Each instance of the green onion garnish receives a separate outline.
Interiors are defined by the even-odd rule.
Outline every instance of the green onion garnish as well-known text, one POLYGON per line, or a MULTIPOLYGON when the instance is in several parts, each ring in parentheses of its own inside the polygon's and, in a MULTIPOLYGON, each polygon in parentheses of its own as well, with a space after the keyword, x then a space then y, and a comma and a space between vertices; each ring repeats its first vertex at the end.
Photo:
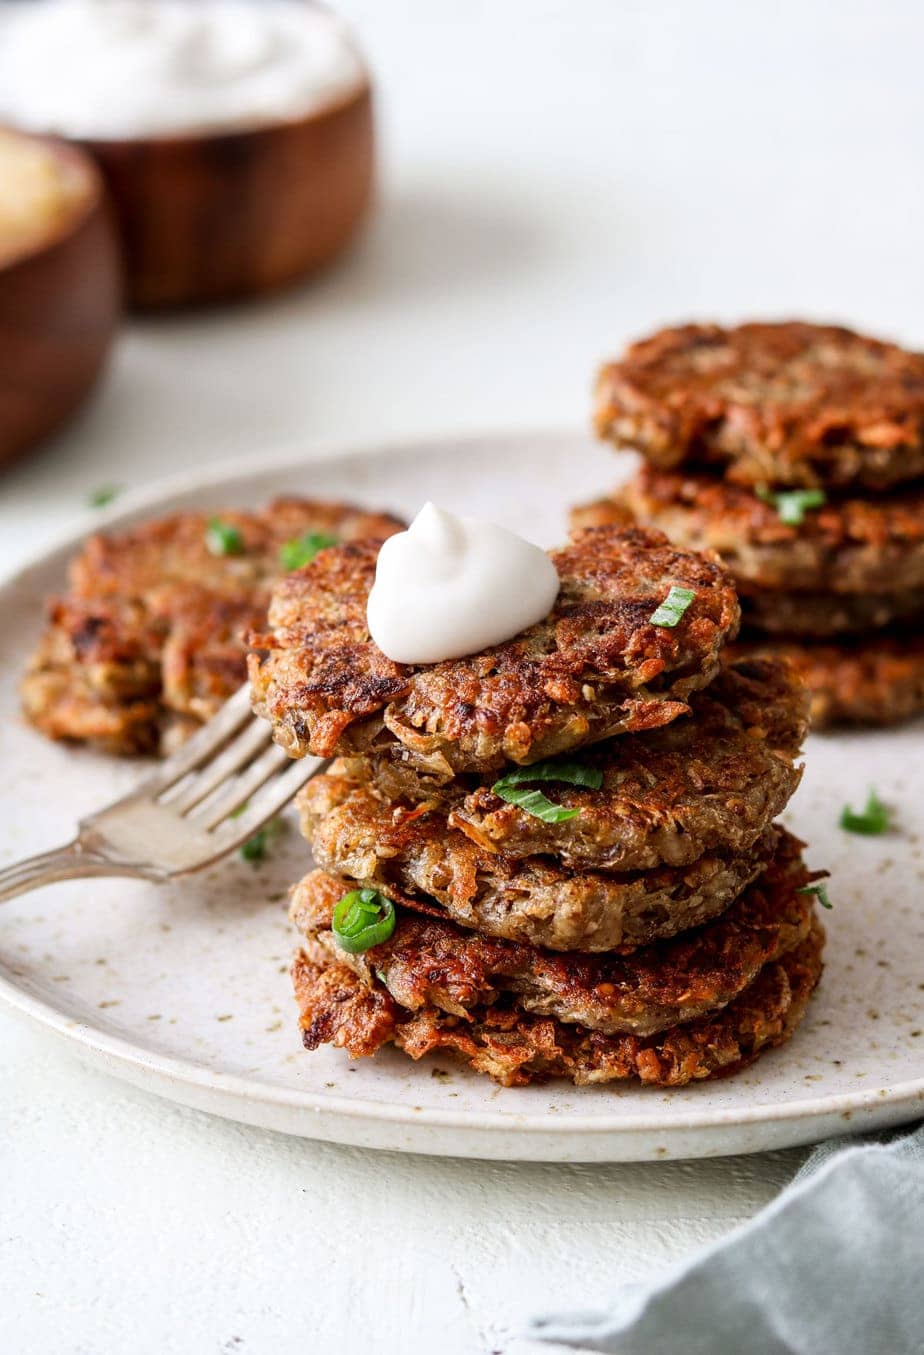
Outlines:
MULTIPOLYGON (((282 835, 285 829, 284 821, 278 818, 270 821, 243 843, 239 850, 242 858, 252 864, 257 864, 265 860, 271 847, 282 835)), ((237 813, 244 812, 240 809, 237 813)))
POLYGON ((800 888, 797 892, 801 894, 810 894, 815 896, 822 907, 831 910, 833 906, 829 899, 824 883, 817 883, 800 888))
POLYGON ((284 569, 291 571, 311 563, 319 551, 339 544, 338 538, 321 532, 309 532, 284 543, 280 548, 279 555, 280 562, 284 569))
POLYGON ((577 816, 580 810, 556 806, 540 791, 526 789, 528 785, 538 782, 558 782, 599 789, 603 781, 602 770, 567 759, 550 759, 527 766, 514 768, 492 785, 493 793, 534 817, 551 824, 567 821, 577 816))
POLYGON ((498 787, 494 785, 493 789, 503 800, 516 806, 528 814, 550 824, 560 823, 572 819, 578 815, 579 811, 575 809, 569 809, 553 804, 540 790, 530 790, 524 787, 498 787))
POLYGON ((117 487, 113 485, 106 485, 93 490, 88 497, 88 503, 91 508, 101 508, 106 506, 113 502, 119 491, 117 487))
POLYGON ((530 765, 513 768, 495 783, 492 790, 499 795, 499 788, 548 781, 599 789, 603 783, 603 773, 600 769, 571 760, 560 758, 544 760, 530 765))
POLYGON ((695 596, 695 590, 672 585, 667 596, 649 618, 650 623, 657 626, 668 628, 676 627, 682 618, 695 596))
POLYGON ((218 556, 235 556, 244 553, 244 540, 240 531, 236 526, 227 523, 218 518, 212 518, 208 524, 205 537, 207 547, 212 554, 218 556))
POLYGON ((776 492, 765 486, 758 486, 754 492, 760 500, 775 507, 780 519, 785 525, 798 526, 803 523, 806 511, 817 509, 826 503, 826 493, 820 489, 801 489, 776 492))
POLYGON ((848 806, 843 807, 840 819, 840 827, 849 832, 865 835, 879 835, 887 831, 890 825, 890 811, 879 799, 874 789, 871 789, 863 813, 857 813, 848 806))
POLYGON ((394 931, 396 923, 395 907, 391 900, 373 888, 363 888, 348 893, 335 906, 332 917, 332 930, 341 949, 350 954, 359 954, 389 939, 394 931))

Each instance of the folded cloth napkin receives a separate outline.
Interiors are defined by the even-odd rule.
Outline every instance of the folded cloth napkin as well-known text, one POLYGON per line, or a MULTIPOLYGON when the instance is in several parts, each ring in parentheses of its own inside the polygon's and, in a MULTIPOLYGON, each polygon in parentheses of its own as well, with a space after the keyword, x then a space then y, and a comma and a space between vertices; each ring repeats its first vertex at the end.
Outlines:
POLYGON ((535 1318, 526 1335, 537 1340, 616 1355, 916 1355, 924 1354, 924 1124, 914 1132, 888 1142, 836 1141, 818 1146, 782 1194, 752 1220, 650 1283, 620 1287, 606 1311, 535 1318))

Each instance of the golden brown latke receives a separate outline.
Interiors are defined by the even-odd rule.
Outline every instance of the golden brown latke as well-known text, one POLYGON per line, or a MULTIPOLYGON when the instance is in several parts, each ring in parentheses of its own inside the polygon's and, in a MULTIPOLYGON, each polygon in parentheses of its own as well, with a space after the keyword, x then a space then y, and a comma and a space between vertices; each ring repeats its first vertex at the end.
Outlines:
POLYGON ((283 571, 278 552, 285 542, 312 532, 349 540, 359 536, 383 539, 404 526, 398 519, 348 506, 284 498, 257 512, 180 513, 113 534, 92 536, 70 566, 70 592, 50 604, 50 623, 22 686, 26 716, 51 738, 89 741, 119 753, 150 751, 187 733, 210 716, 245 680, 244 635, 264 623, 271 584, 283 571), (213 555, 207 544, 208 523, 215 517, 240 532, 244 550, 234 555, 213 555))
POLYGON ((752 490, 707 476, 666 472, 646 467, 610 497, 573 509, 571 527, 637 522, 662 528, 681 548, 716 550, 736 581, 745 625, 769 633, 821 637, 862 632, 904 620, 924 617, 924 490, 916 484, 905 497, 900 491, 868 500, 841 499, 807 512, 800 527, 783 525, 776 508, 759 500, 752 490))
POLYGON ((459 1017, 427 1005, 412 1014, 399 1006, 376 978, 370 985, 345 964, 316 965, 302 952, 292 970, 304 1044, 310 1051, 327 1042, 345 1050, 354 1058, 371 1055, 390 1042, 415 1059, 434 1051, 449 1053, 508 1087, 557 1076, 585 1085, 636 1078, 646 1085, 677 1087, 696 1080, 729 1075, 747 1066, 763 1051, 784 1043, 795 1032, 821 974, 824 931, 816 919, 808 936, 795 949, 762 967, 755 980, 717 1015, 705 1016, 655 1035, 603 1034, 548 1017, 525 1014, 509 999, 459 1017))
POLYGON ((439 810, 401 812, 366 787, 332 775, 322 775, 307 784, 297 798, 304 832, 319 867, 352 881, 377 888, 395 900, 415 907, 439 905, 452 920, 490 935, 560 950, 604 951, 641 945, 700 924, 724 910, 763 869, 776 848, 776 830, 770 828, 743 854, 708 852, 683 867, 661 865, 646 871, 617 872, 594 870, 570 871, 549 854, 517 858, 485 850, 449 824, 439 810))
POLYGON ((754 980, 759 970, 799 944, 808 935, 814 906, 812 894, 798 892, 813 878, 801 862, 799 842, 785 834, 767 870, 721 917, 679 937, 637 950, 629 956, 561 954, 530 945, 488 938, 437 918, 401 909, 392 938, 356 956, 342 952, 330 927, 333 908, 345 893, 343 881, 316 869, 293 890, 290 918, 304 937, 305 954, 318 965, 334 962, 350 966, 370 987, 377 977, 400 1006, 412 1012, 429 1005, 459 1017, 513 994, 518 1009, 607 1033, 651 1034, 722 1008, 754 980))
POLYGON ((892 726, 924 713, 924 633, 885 632, 829 643, 747 636, 732 648, 735 659, 748 655, 780 658, 790 663, 809 690, 812 728, 820 729, 854 725, 892 726))
POLYGON ((282 580, 273 593, 269 635, 255 635, 250 667, 256 709, 273 723, 277 740, 294 755, 381 751, 397 740, 419 767, 445 779, 460 771, 489 771, 511 763, 527 763, 623 732, 657 728, 687 711, 686 698, 714 677, 723 644, 737 632, 739 608, 731 580, 715 561, 674 550, 660 532, 597 530, 578 534, 552 557, 561 577, 561 590, 550 616, 506 643, 465 659, 424 666, 395 665, 369 638, 365 604, 374 579, 377 546, 362 542, 323 553, 311 566, 282 580), (674 584, 696 593, 677 627, 653 626, 649 618, 674 584))
POLYGON ((747 324, 728 329, 715 325, 690 325, 666 329, 630 346, 622 359, 604 366, 598 376, 595 419, 598 434, 619 446, 636 449, 655 465, 670 468, 683 464, 723 466, 726 478, 739 483, 834 487, 852 485, 884 488, 924 475, 924 356, 834 326, 784 322, 747 324))
POLYGON ((800 525, 785 525, 774 503, 764 502, 751 488, 722 481, 711 474, 665 471, 646 466, 613 493, 611 517, 607 513, 607 501, 574 511, 574 526, 631 521, 663 530, 680 549, 717 552, 743 592, 751 589, 887 596, 916 590, 924 597, 924 485, 920 482, 886 494, 863 497, 840 495, 813 509, 807 509, 800 525))
POLYGON ((573 819, 549 825, 491 792, 492 778, 461 777, 445 784, 421 775, 411 763, 384 757, 343 759, 332 765, 331 773, 367 786, 402 814, 421 805, 448 814, 448 822, 484 850, 517 858, 550 852, 571 869, 646 870, 662 865, 685 866, 711 850, 743 855, 784 808, 799 784, 802 769, 794 765, 809 722, 807 694, 787 665, 755 660, 728 667, 703 691, 690 697, 691 715, 643 735, 624 735, 580 752, 580 766, 599 770, 604 780, 599 790, 549 782, 543 789, 550 800, 578 813, 573 819))

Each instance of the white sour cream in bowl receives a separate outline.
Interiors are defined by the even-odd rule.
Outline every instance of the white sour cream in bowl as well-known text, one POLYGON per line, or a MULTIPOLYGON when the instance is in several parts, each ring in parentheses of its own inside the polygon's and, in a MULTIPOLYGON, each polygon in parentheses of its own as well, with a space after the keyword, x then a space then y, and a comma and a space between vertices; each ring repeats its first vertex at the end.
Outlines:
POLYGON ((303 117, 357 91, 366 81, 364 65, 345 25, 335 16, 302 0, 16 0, 0 7, 0 117, 31 130, 87 139, 120 139, 226 131, 303 117))

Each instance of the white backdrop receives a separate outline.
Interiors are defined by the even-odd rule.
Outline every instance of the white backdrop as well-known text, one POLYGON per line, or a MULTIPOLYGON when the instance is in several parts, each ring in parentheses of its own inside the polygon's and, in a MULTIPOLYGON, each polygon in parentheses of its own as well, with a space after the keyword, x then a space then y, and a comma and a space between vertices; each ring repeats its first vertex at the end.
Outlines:
MULTIPOLYGON (((593 366, 628 337, 673 319, 793 314, 842 320, 924 346, 922 223, 924 219, 924 7, 909 3, 793 0, 767 5, 699 0, 348 0, 338 6, 359 27, 380 87, 382 187, 379 213, 355 255, 318 283, 259 307, 133 324, 125 331, 104 387, 77 424, 35 460, 0 478, 0 567, 5 568, 81 511, 88 490, 107 481, 127 484, 282 442, 392 438, 435 432, 571 424, 586 420, 593 366)), ((611 1281, 640 1274, 749 1214, 787 1178, 800 1155, 721 1163, 635 1168, 523 1168, 395 1158, 279 1139, 179 1110, 85 1073, 0 1017, 0 1300, 6 1349, 74 1355, 363 1351, 513 1352, 516 1319, 536 1306, 593 1302, 611 1281)))

